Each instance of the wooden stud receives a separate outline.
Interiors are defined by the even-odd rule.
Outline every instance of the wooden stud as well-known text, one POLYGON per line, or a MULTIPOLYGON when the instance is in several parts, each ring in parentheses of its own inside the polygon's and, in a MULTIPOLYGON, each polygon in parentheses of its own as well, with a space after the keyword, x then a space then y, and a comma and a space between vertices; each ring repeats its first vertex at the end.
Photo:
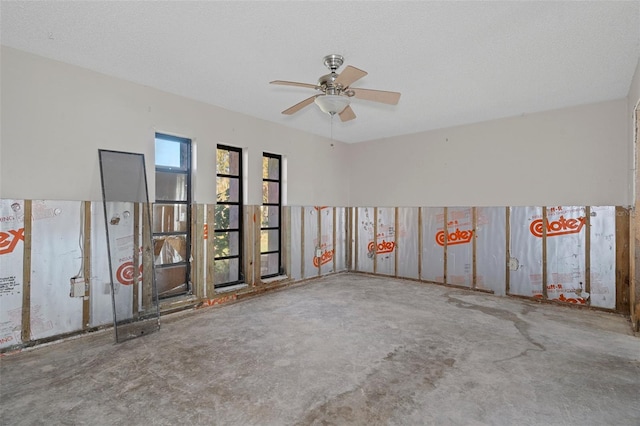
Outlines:
POLYGON ((133 267, 132 286, 133 287, 132 310, 133 318, 137 318, 139 314, 140 302, 139 298, 140 290, 140 237, 141 233, 140 224, 140 216, 141 214, 140 203, 134 203, 133 208, 133 238, 134 240, 132 258, 133 267))
MULTIPOLYGON (((591 239, 591 228, 590 221, 591 211, 590 206, 585 206, 585 225, 586 229, 585 236, 585 284, 584 291, 590 294, 591 290, 591 259, 590 255, 591 239)), ((590 297, 586 303, 590 306, 590 297)))
POLYGON ((418 279, 422 281, 422 268, 423 246, 423 232, 422 219, 423 215, 422 214, 423 208, 419 206, 418 211, 418 279))
POLYGON ((332 247, 333 253, 332 260, 332 271, 335 272, 337 271, 336 258, 337 233, 337 209, 338 208, 334 207, 332 208, 333 212, 333 216, 332 239, 333 240, 332 247))
POLYGON ((373 254, 373 273, 376 274, 377 272, 377 239, 378 231, 377 233, 378 227, 378 209, 377 207, 373 207, 374 212, 373 241, 373 247, 374 245, 373 254))
POLYGON ((261 275, 261 238, 262 234, 261 229, 261 206, 255 205, 253 208, 253 218, 252 222, 254 231, 254 254, 253 258, 254 266, 253 272, 254 276, 254 285, 258 285, 262 284, 261 275))
MULTIPOLYGON (((205 264, 202 269, 206 268, 205 298, 213 299, 215 282, 215 204, 207 204, 205 207, 206 214, 207 234, 207 240, 205 241, 206 247, 206 259, 205 264)), ((247 252, 248 244, 243 244, 246 254, 247 252)), ((248 272, 249 269, 245 263, 244 270, 248 272)), ((245 260, 249 257, 245 256, 245 260)))
POLYGON ((143 267, 142 294, 142 305, 145 313, 149 313, 154 304, 153 283, 155 282, 154 271, 154 248, 151 231, 151 220, 150 213, 151 205, 148 203, 142 203, 142 213, 143 219, 141 229, 142 227, 143 267))
POLYGON ((292 277, 291 268, 292 268, 291 261, 291 243, 292 245, 291 236, 291 207, 287 206, 283 206, 282 210, 283 214, 283 218, 281 218, 281 226, 283 230, 283 237, 284 241, 281 242, 283 250, 283 264, 285 268, 285 274, 290 278, 292 277))
POLYGON ((399 232, 398 234, 399 219, 398 215, 399 211, 399 207, 395 207, 394 218, 395 219, 394 224, 394 237, 395 245, 394 268, 394 276, 398 278, 398 240, 399 232))
POLYGON ((83 253, 83 275, 85 282, 85 294, 83 298, 83 329, 87 329, 90 324, 90 294, 91 288, 90 284, 91 276, 91 224, 92 220, 91 211, 91 201, 85 201, 84 204, 83 253))
POLYGON ((622 207, 616 207, 616 311, 626 314, 630 314, 630 284, 629 265, 630 213, 629 209, 622 207))
POLYGON ((23 261, 23 282, 22 319, 21 339, 23 343, 31 340, 31 319, 30 315, 31 311, 31 259, 33 218, 32 217, 32 200, 24 200, 24 228, 23 261))
POLYGON ((303 280, 305 276, 305 261, 304 263, 305 257, 305 226, 304 207, 302 206, 300 207, 301 223, 301 259, 300 257, 301 265, 301 276, 303 280))
POLYGON ((505 294, 510 295, 510 271, 511 273, 510 264, 511 259, 510 246, 510 236, 511 232, 510 221, 510 207, 505 207, 505 215, 506 219, 505 224, 506 230, 505 234, 506 248, 506 255, 505 264, 506 268, 505 275, 505 294))
POLYGON ((444 226, 444 234, 443 257, 443 283, 446 284, 447 282, 447 259, 448 249, 447 251, 448 243, 448 208, 444 206, 443 210, 444 222, 443 220, 444 226))
POLYGON ((477 207, 472 207, 472 230, 473 234, 472 245, 472 288, 475 289, 477 288, 477 207))
MULTIPOLYGON (((318 251, 321 250, 322 244, 322 228, 321 213, 322 215, 321 207, 323 206, 316 206, 317 218, 317 240, 316 244, 314 248, 314 258, 318 256, 318 251)), ((321 276, 321 258, 318 259, 317 274, 319 276, 321 276)))
POLYGON ((543 205, 542 210, 542 224, 543 222, 542 231, 542 291, 543 299, 548 299, 548 295, 547 286, 548 285, 547 278, 547 226, 548 222, 547 213, 547 207, 543 205))
POLYGON ((354 270, 353 265, 353 255, 354 251, 353 230, 354 226, 353 217, 353 207, 345 207, 345 221, 344 223, 347 240, 345 243, 346 257, 346 267, 348 272, 354 270))
POLYGON ((192 240, 192 246, 194 249, 193 257, 194 261, 192 265, 193 277, 194 285, 193 292, 196 297, 200 299, 205 298, 205 253, 204 246, 206 242, 204 238, 205 218, 205 206, 201 204, 195 204, 193 207, 194 213, 192 216, 194 224, 192 229, 195 229, 192 240))
POLYGON ((359 255, 358 251, 359 247, 358 248, 359 228, 359 212, 357 207, 353 207, 354 211, 355 220, 353 224, 355 238, 354 239, 353 249, 354 253, 354 270, 357 271, 359 270, 359 255))

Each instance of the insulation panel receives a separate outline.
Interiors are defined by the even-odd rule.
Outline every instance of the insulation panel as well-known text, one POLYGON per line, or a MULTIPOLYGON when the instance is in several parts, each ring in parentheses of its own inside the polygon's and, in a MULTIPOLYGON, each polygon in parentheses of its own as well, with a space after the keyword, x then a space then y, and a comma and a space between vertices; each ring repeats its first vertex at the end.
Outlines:
POLYGON ((444 283, 444 246, 440 238, 444 233, 444 209, 440 207, 430 207, 422 209, 422 245, 422 274, 420 279, 440 283, 444 283))
POLYGON ((22 343, 21 333, 22 325, 23 279, 24 231, 24 200, 1 199, 0 204, 0 340, 0 349, 22 343))

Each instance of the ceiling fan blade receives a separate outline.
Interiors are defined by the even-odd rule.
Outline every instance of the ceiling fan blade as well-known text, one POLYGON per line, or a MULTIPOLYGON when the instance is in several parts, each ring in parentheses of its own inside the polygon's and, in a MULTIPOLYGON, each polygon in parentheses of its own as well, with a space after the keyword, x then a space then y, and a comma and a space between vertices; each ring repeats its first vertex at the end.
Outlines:
POLYGON ((339 114, 340 120, 343 122, 349 121, 356 118, 356 116, 354 112, 351 107, 348 104, 345 109, 340 113, 339 114))
POLYGON ((368 73, 355 67, 351 66, 347 66, 339 75, 336 79, 335 82, 336 85, 339 84, 346 88, 354 82, 367 75, 368 73))
POLYGON ((288 115, 292 115, 293 114, 312 103, 318 95, 314 95, 302 101, 283 111, 282 110, 282 114, 288 115))
POLYGON ((354 97, 360 99, 394 105, 396 105, 400 99, 401 93, 397 92, 383 91, 379 90, 350 88, 349 90, 354 92, 354 97))
POLYGON ((273 81, 271 81, 270 84, 282 85, 289 86, 293 86, 309 88, 316 89, 318 86, 314 84, 303 83, 287 81, 277 80, 273 81))

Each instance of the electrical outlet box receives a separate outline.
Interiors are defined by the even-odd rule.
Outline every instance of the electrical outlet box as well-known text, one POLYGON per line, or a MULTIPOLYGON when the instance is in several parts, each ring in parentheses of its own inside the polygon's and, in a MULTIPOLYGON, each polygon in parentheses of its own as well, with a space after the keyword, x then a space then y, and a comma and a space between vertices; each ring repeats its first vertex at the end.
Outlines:
POLYGON ((88 281, 85 280, 85 278, 77 277, 72 277, 70 280, 70 297, 83 297, 87 294, 88 281))
POLYGON ((316 250, 316 257, 318 257, 318 258, 322 256, 322 251, 320 247, 317 247, 316 250))

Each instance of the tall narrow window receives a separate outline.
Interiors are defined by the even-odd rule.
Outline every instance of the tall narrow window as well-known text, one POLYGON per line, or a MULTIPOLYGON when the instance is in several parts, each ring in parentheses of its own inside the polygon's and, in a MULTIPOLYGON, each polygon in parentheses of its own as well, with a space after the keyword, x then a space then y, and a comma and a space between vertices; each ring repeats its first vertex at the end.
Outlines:
POLYGON ((216 187, 215 228, 214 236, 215 240, 214 277, 215 287, 222 287, 240 283, 244 281, 242 266, 242 243, 243 239, 242 224, 242 202, 243 198, 242 189, 242 152, 240 148, 218 145, 216 156, 216 187))
POLYGON ((157 285, 160 298, 190 293, 190 274, 191 231, 190 227, 191 183, 191 140, 183 138, 155 133, 155 202, 153 206, 153 229, 154 257, 157 285))
POLYGON ((281 262, 281 155, 263 153, 263 202, 261 208, 261 277, 266 278, 276 276, 282 273, 281 262))

